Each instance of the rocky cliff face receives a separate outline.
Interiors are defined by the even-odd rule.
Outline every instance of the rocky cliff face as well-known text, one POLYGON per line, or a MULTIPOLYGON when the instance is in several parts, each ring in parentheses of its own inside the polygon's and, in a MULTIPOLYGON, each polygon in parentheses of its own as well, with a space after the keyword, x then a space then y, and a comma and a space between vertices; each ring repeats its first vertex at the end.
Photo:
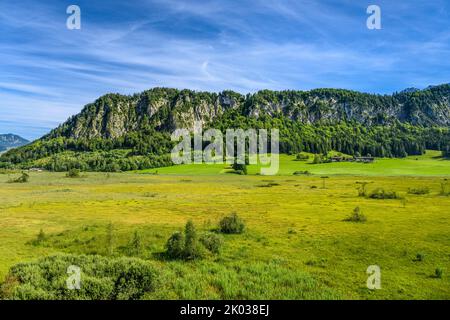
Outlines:
POLYGON ((442 85, 421 90, 405 91, 397 94, 384 96, 365 94, 347 90, 321 89, 310 91, 284 91, 278 92, 265 90, 251 95, 244 96, 235 92, 227 91, 220 93, 197 92, 186 90, 156 88, 131 96, 112 94, 105 95, 85 107, 80 114, 73 117, 50 133, 49 137, 62 136, 76 138, 117 138, 129 132, 148 126, 155 128, 160 131, 171 131, 177 128, 192 128, 194 121, 200 121, 206 126, 211 122, 230 110, 235 110, 244 116, 257 118, 263 115, 275 117, 282 116, 307 124, 344 121, 354 121, 367 125, 385 125, 397 121, 424 126, 450 126, 450 85, 442 85))

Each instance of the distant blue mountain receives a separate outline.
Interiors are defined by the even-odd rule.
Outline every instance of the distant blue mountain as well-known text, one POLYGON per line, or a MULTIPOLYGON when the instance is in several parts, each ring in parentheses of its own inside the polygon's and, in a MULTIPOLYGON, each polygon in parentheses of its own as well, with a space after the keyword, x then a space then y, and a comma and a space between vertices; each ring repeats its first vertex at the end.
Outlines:
POLYGON ((29 141, 17 135, 13 134, 0 134, 0 152, 12 148, 19 147, 25 145, 29 143, 29 141))

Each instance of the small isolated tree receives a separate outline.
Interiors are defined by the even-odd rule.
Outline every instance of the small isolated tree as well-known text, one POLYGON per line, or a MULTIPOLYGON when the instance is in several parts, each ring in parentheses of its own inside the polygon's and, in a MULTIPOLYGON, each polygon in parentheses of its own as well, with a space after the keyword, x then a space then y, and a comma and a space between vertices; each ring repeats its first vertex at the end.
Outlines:
POLYGON ((304 161, 309 159, 309 156, 307 154, 299 153, 296 156, 296 161, 304 161))
POLYGON ((28 182, 29 181, 29 177, 28 173, 24 172, 23 171, 21 177, 18 178, 19 182, 24 183, 28 182))
POLYGON ((387 191, 382 188, 378 188, 374 190, 369 194, 369 198, 374 199, 398 199, 401 197, 394 191, 387 191))
POLYGON ((231 234, 239 234, 243 232, 245 228, 245 225, 243 221, 238 217, 236 213, 233 213, 229 216, 225 217, 220 221, 219 226, 220 230, 222 233, 231 234))
POLYGON ((197 258, 201 256, 201 251, 199 245, 196 229, 194 223, 190 220, 186 223, 185 230, 185 238, 184 255, 186 259, 193 259, 197 258))

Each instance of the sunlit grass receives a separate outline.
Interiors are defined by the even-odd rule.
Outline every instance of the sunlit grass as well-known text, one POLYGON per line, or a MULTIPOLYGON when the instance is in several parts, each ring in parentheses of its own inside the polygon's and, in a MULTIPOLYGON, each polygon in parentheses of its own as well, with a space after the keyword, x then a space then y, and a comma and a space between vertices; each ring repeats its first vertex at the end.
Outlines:
POLYGON ((143 236, 144 250, 140 257, 153 262, 159 267, 161 278, 160 288, 145 297, 149 299, 208 299, 387 299, 450 299, 450 197, 439 195, 440 185, 444 178, 432 176, 437 168, 443 166, 442 174, 448 174, 448 162, 428 155, 417 158, 378 160, 374 165, 354 164, 338 164, 365 168, 372 173, 364 177, 352 170, 352 175, 332 175, 334 164, 312 165, 291 160, 290 156, 283 156, 283 172, 306 169, 316 174, 311 176, 280 176, 268 177, 252 175, 218 174, 182 171, 182 166, 158 170, 158 175, 128 173, 115 174, 87 173, 81 178, 67 179, 64 173, 30 173, 30 182, 22 184, 8 184, 8 174, 0 175, 0 278, 4 278, 10 267, 18 262, 34 260, 43 256, 63 252, 107 255, 106 240, 107 224, 113 223, 115 236, 114 255, 127 255, 126 247, 136 229, 143 236), (239 235, 225 235, 225 244, 220 255, 208 255, 204 260, 188 262, 162 260, 159 255, 163 251, 166 240, 174 231, 181 230, 188 219, 192 219, 200 232, 214 229, 221 218, 235 211, 246 222, 246 233, 239 235), (379 187, 397 192, 401 198, 392 200, 375 200, 357 196, 358 181, 366 181, 368 192, 379 187), (368 265, 380 265, 382 272, 382 290, 370 291, 366 287, 368 265), (414 174, 414 163, 418 166, 418 176, 374 176, 385 161, 386 172, 407 171, 414 174), (343 222, 358 205, 368 220, 363 223, 343 222), (408 189, 428 187, 431 193, 423 195, 408 194, 408 189), (41 244, 31 245, 42 228, 47 237, 41 244), (444 271, 441 280, 432 277, 437 267, 444 271), (179 174, 162 175, 168 169, 181 170, 179 174), (330 174, 324 189, 321 174, 330 174), (425 257, 420 261, 415 260, 419 253, 425 257), (431 165, 427 172, 425 163, 431 165))

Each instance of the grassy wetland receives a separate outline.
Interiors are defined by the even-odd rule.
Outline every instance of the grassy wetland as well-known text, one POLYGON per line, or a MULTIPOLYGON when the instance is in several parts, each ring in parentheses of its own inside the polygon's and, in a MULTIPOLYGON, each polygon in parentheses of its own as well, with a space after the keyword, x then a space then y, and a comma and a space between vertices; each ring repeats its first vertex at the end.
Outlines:
POLYGON ((0 279, 5 279, 1 289, 5 298, 27 298, 17 285, 10 271, 13 266, 25 262, 35 262, 44 257, 63 254, 76 255, 96 255, 113 258, 129 257, 151 266, 157 275, 152 290, 142 291, 141 299, 450 299, 450 183, 450 161, 441 159, 431 152, 419 158, 378 160, 373 164, 351 164, 345 163, 312 165, 294 160, 293 156, 282 156, 280 175, 267 177, 251 174, 257 169, 250 166, 248 175, 227 174, 223 166, 203 165, 189 168, 175 167, 144 171, 125 173, 82 173, 79 177, 69 178, 63 173, 31 172, 28 183, 8 183, 20 173, 3 172, 0 176, 0 279), (219 234, 218 226, 220 219, 235 212, 245 223, 245 231, 239 234, 221 234, 221 248, 214 253, 204 250, 200 259, 168 259, 165 254, 167 240, 175 231, 182 231, 188 219, 193 222, 199 237, 206 233, 219 234), (366 285, 367 277, 366 270, 371 264, 380 266, 382 274, 382 289, 370 291, 366 285), (395 193, 395 197, 385 199, 373 196, 374 189, 395 193), (360 223, 347 220, 356 209, 366 219, 360 223), (293 175, 291 171, 308 169, 311 174, 293 175), (378 166, 386 160, 386 175, 378 166), (442 174, 435 175, 437 167, 442 174))

